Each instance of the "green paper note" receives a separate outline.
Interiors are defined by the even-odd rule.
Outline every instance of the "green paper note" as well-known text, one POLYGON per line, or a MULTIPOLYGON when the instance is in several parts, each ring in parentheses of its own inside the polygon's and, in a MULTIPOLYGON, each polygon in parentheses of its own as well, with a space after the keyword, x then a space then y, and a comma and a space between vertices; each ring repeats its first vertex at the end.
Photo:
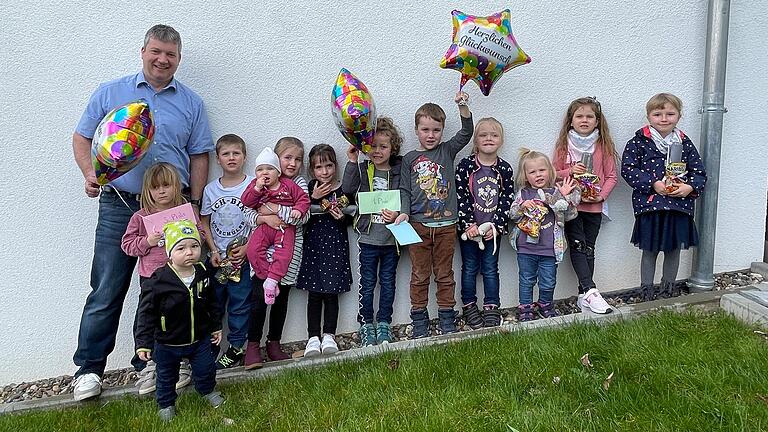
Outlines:
POLYGON ((358 206, 360 214, 371 214, 380 213, 382 209, 386 209, 394 211, 400 211, 400 194, 399 190, 382 190, 384 191, 362 192, 358 192, 358 206))

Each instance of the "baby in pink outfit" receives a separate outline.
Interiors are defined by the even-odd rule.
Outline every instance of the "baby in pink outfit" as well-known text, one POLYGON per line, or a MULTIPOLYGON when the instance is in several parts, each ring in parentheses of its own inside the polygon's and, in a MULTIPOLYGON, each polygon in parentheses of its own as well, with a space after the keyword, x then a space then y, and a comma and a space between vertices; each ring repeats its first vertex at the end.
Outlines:
MULTIPOLYGON (((266 224, 260 224, 251 235, 247 247, 247 257, 255 275, 264 281, 265 304, 273 304, 279 292, 278 281, 287 273, 294 247, 295 235, 295 225, 283 225, 279 228, 274 228, 266 224), (267 249, 271 246, 275 246, 271 263, 267 259, 267 249)), ((292 207, 291 218, 301 218, 310 208, 310 198, 293 180, 281 176, 279 158, 271 148, 266 148, 257 156, 255 178, 246 188, 241 198, 242 204, 256 210, 264 204, 271 204, 292 207)))

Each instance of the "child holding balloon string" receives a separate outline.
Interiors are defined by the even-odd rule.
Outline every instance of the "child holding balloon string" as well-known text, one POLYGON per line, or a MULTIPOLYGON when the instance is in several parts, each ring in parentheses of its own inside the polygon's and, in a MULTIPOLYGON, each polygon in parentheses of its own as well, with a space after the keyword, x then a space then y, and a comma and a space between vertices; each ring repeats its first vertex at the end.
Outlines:
POLYGON ((600 229, 604 204, 617 182, 617 156, 613 140, 600 104, 594 97, 582 97, 571 102, 565 114, 559 136, 555 146, 553 162, 558 178, 572 177, 582 183, 582 194, 577 217, 565 223, 565 233, 568 243, 572 266, 579 280, 577 305, 583 310, 588 310, 601 315, 613 311, 599 292, 593 279, 595 262, 595 244, 600 229))
MULTIPOLYGON (((368 214, 357 214, 355 222, 355 229, 358 233, 359 260, 359 274, 360 278, 358 320, 360 324, 359 334, 362 346, 367 346, 392 342, 392 333, 391 326, 395 291, 396 273, 400 252, 393 235, 385 225, 394 222, 399 212, 383 208, 380 213, 368 214), (378 312, 374 315, 374 293, 377 283, 377 277, 380 291, 378 312)), ((403 158, 398 155, 404 138, 390 117, 379 117, 376 122, 376 129, 367 160, 358 163, 360 150, 355 145, 350 145, 347 151, 348 161, 344 173, 342 189, 345 193, 350 194, 390 190, 398 190, 400 182, 400 165, 403 158)))
POLYGON ((471 140, 474 128, 472 115, 467 104, 468 95, 460 90, 454 97, 461 118, 461 128, 450 140, 442 141, 446 117, 445 111, 438 104, 428 103, 423 105, 415 112, 415 131, 420 147, 405 154, 401 167, 401 213, 396 219, 396 224, 409 220, 422 242, 408 246, 412 267, 410 286, 412 331, 412 338, 420 338, 429 336, 428 298, 431 274, 436 277, 439 326, 443 334, 457 332, 455 304, 455 281, 453 271, 453 257, 456 239, 457 203, 455 181, 455 157, 471 140))
MULTIPOLYGON (((162 162, 149 166, 143 177, 140 199, 141 208, 131 217, 121 241, 121 247, 126 254, 138 258, 139 281, 142 287, 157 269, 162 268, 168 261, 168 256, 163 246, 163 234, 159 231, 148 233, 143 222, 143 217, 155 213, 177 207, 186 201, 182 194, 182 185, 177 169, 169 163, 162 162)), ((139 372, 139 379, 136 384, 140 396, 155 391, 155 364, 151 361, 147 363, 142 362, 136 357, 132 362, 139 372)), ((183 364, 177 388, 181 388, 190 383, 191 372, 187 366, 183 364)), ((198 227, 201 233, 205 232, 198 227)))

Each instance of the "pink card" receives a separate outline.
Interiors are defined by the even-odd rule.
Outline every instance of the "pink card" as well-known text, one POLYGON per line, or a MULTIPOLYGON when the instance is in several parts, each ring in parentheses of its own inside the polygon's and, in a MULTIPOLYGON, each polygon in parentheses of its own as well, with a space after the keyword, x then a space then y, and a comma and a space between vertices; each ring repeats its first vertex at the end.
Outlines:
POLYGON ((188 202, 179 206, 166 210, 142 217, 143 223, 147 233, 162 232, 164 225, 169 222, 185 219, 195 222, 197 225, 198 221, 192 207, 188 202))

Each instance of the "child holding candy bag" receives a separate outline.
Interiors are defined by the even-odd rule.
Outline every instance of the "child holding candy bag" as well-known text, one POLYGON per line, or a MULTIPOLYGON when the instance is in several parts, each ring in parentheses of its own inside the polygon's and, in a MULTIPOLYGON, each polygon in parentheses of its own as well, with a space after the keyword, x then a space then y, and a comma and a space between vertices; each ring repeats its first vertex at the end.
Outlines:
POLYGON ((682 101, 670 93, 661 93, 652 97, 645 105, 649 124, 638 130, 633 138, 627 143, 622 158, 622 176, 633 189, 632 202, 636 218, 631 241, 643 251, 641 261, 641 295, 645 300, 678 295, 679 291, 675 283, 678 270, 681 250, 698 245, 698 234, 693 220, 695 199, 703 192, 707 178, 705 168, 700 155, 687 135, 677 128, 682 109, 682 101), (657 257, 660 251, 664 252, 663 274, 660 287, 656 288, 653 284, 657 257), (667 167, 673 164, 686 164, 687 173, 673 179, 668 177, 667 167), (670 160, 673 153, 680 157, 679 161, 670 160))
POLYGON ((572 101, 566 112, 558 139, 556 143, 553 162, 558 178, 573 177, 582 184, 582 194, 577 217, 565 223, 565 233, 570 251, 571 263, 579 281, 577 305, 583 310, 588 309, 595 313, 604 314, 613 311, 599 292, 593 279, 595 263, 595 244, 600 229, 604 204, 617 182, 617 155, 607 122, 597 98, 585 97, 572 101), (584 165, 583 161, 587 161, 589 166, 584 165))
POLYGON ((510 217, 515 223, 510 238, 511 246, 516 250, 519 270, 519 296, 518 317, 519 321, 529 321, 534 319, 536 313, 545 318, 557 316, 553 300, 556 281, 557 265, 562 261, 566 247, 563 232, 565 222, 576 217, 576 207, 580 200, 581 192, 572 178, 568 176, 564 178, 561 184, 555 184, 555 171, 547 156, 539 152, 522 148, 516 178, 518 189, 510 210, 510 217), (533 287, 538 282, 539 289, 539 300, 533 304, 533 287))

